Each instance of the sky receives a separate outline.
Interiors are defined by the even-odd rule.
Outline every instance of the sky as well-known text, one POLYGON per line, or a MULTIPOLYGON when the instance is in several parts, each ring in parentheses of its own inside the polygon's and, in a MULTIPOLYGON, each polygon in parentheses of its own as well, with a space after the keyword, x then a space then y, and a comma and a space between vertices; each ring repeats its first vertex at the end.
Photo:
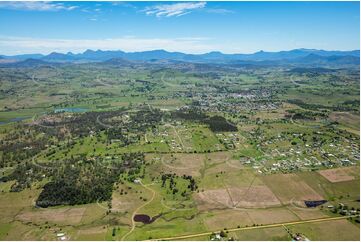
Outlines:
POLYGON ((151 2, 0 2, 0 54, 7 55, 30 53, 72 52, 77 53, 90 49, 113 50, 121 50, 129 52, 159 49, 189 53, 204 53, 212 51, 220 51, 224 53, 253 53, 261 50, 268 51, 276 51, 303 48, 331 50, 352 50, 359 49, 360 43, 360 7, 359 2, 206 2, 199 1, 189 2, 151 2))

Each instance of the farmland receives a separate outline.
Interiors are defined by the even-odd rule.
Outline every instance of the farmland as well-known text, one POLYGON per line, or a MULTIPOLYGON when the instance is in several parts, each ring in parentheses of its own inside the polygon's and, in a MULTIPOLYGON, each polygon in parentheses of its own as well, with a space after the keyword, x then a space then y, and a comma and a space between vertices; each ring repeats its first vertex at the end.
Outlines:
POLYGON ((233 65, 219 67, 211 64, 157 63, 138 62, 132 63, 105 62, 101 63, 59 63, 28 67, 20 66, 1 66, 0 71, 1 85, 0 116, 0 240, 57 240, 60 233, 67 240, 144 240, 196 235, 188 239, 211 240, 221 236, 220 240, 292 240, 297 233, 311 240, 359 240, 360 187, 359 164, 360 153, 359 128, 359 75, 353 68, 336 70, 331 73, 299 73, 286 66, 248 67, 233 65), (141 220, 135 221, 135 214, 141 220))

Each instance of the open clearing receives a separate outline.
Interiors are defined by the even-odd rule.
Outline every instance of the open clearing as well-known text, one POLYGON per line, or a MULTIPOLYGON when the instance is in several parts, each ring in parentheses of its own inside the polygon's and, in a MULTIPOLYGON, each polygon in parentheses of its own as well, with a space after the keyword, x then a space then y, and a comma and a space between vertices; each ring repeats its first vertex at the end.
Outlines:
POLYGON ((359 114, 354 114, 346 112, 334 112, 330 114, 329 117, 332 121, 336 121, 340 123, 359 131, 360 127, 360 118, 359 114))
POLYGON ((283 204, 290 204, 294 202, 298 202, 306 200, 323 200, 323 197, 314 190, 308 185, 299 177, 295 174, 278 174, 274 175, 264 176, 262 178, 264 182, 273 192, 283 204))
POLYGON ((64 233, 67 240, 102 240, 109 241, 132 240, 209 240, 212 232, 219 233, 222 229, 228 236, 223 240, 291 240, 287 227, 294 233, 303 233, 311 240, 359 239, 358 212, 360 208, 360 186, 359 163, 360 152, 359 117, 359 63, 351 68, 334 65, 325 67, 293 63, 272 65, 245 65, 224 60, 220 63, 190 63, 159 59, 146 61, 107 61, 103 63, 53 64, 60 71, 55 74, 51 63, 36 63, 22 68, 21 64, 0 67, 2 101, 0 105, 0 216, 0 240, 59 240, 57 233, 64 233), (315 208, 306 208, 305 200, 328 200, 315 208), (54 206, 39 208, 34 206, 37 201, 44 201, 54 206))
POLYGON ((204 222, 207 228, 212 231, 215 230, 222 228, 233 228, 239 226, 244 226, 248 225, 249 226, 253 224, 253 223, 246 211, 240 211, 232 209, 216 211, 206 214, 205 219, 204 217, 204 222))
POLYGON ((250 187, 233 187, 225 189, 206 190, 195 195, 196 200, 199 206, 205 206, 209 208, 213 207, 216 208, 222 206, 231 208, 235 207, 242 208, 264 208, 272 206, 276 206, 281 204, 277 198, 267 186, 252 186, 250 187))
POLYGON ((263 208, 272 206, 276 206, 281 204, 279 200, 277 198, 267 186, 262 185, 260 186, 252 186, 248 188, 229 188, 229 193, 232 198, 232 201, 235 203, 234 206, 244 208, 263 208))
POLYGON ((229 237, 233 237, 235 240, 242 241, 262 241, 266 239, 272 241, 276 241, 280 240, 281 241, 290 240, 290 237, 283 227, 277 227, 275 228, 267 228, 255 230, 238 231, 232 232, 229 233, 229 237))
POLYGON ((98 226, 94 227, 78 230, 75 239, 80 240, 105 240, 106 232, 107 234, 107 229, 102 226, 98 226))
POLYGON ((71 224, 76 224, 80 222, 86 208, 57 208, 53 209, 38 209, 37 211, 25 212, 19 214, 16 218, 23 221, 29 221, 37 223, 42 223, 46 221, 54 223, 71 224))
POLYGON ((231 208, 233 207, 233 203, 226 189, 217 189, 213 190, 207 190, 203 192, 198 193, 194 195, 195 200, 197 204, 199 210, 207 210, 219 208, 231 208))
POLYGON ((206 155, 208 159, 207 162, 211 164, 216 164, 224 162, 228 160, 232 157, 232 153, 228 152, 214 152, 206 155))
POLYGON ((303 220, 314 219, 329 217, 326 214, 317 208, 301 208, 294 206, 288 206, 289 210, 293 212, 296 216, 303 220))
POLYGON ((319 173, 329 181, 331 182, 335 182, 350 181, 355 179, 356 178, 356 174, 359 173, 359 170, 354 167, 345 167, 341 168, 331 169, 318 171, 319 173))
POLYGON ((269 224, 296 221, 300 219, 286 208, 271 208, 269 209, 258 209, 247 211, 247 212, 252 220, 255 224, 269 224))
POLYGON ((201 154, 174 154, 173 156, 169 155, 165 155, 161 157, 161 159, 163 166, 164 172, 169 173, 175 173, 178 175, 185 175, 200 176, 200 169, 203 167, 204 163, 205 156, 201 154))
POLYGON ((304 234, 308 239, 313 240, 323 240, 327 241, 327 240, 331 241, 344 240, 359 240, 360 235, 360 231, 359 227, 353 224, 346 220, 337 220, 333 221, 327 221, 318 223, 306 224, 302 224, 290 226, 286 226, 294 232, 298 232, 304 234))

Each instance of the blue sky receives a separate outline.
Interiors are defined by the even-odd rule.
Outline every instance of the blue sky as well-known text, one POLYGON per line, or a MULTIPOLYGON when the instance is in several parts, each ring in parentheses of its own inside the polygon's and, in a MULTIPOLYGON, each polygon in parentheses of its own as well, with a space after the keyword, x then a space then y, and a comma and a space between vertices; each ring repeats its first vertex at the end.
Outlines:
POLYGON ((136 51, 160 49, 190 53, 203 53, 211 51, 221 51, 225 53, 252 53, 260 50, 271 51, 287 50, 298 48, 310 48, 332 50, 350 50, 359 49, 360 41, 360 9, 359 2, 0 2, 0 54, 42 53, 46 54, 53 51, 64 52, 72 51, 77 53, 89 49, 136 51))

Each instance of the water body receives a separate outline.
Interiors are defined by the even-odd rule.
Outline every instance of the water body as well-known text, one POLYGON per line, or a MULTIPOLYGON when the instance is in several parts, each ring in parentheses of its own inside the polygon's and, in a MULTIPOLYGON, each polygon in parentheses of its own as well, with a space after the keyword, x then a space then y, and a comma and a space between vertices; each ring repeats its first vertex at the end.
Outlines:
POLYGON ((135 222, 141 222, 145 224, 147 224, 151 223, 151 219, 150 216, 143 214, 136 214, 133 219, 134 219, 135 222))
POLYGON ((54 110, 55 113, 63 112, 78 113, 85 112, 89 109, 85 108, 71 107, 67 107, 69 108, 59 108, 54 110))
POLYGON ((134 221, 137 222, 142 222, 144 224, 149 224, 153 222, 157 219, 163 215, 161 214, 159 214, 151 218, 151 217, 145 214, 136 214, 133 218, 134 221))
POLYGON ((2 125, 14 122, 19 122, 23 120, 31 118, 31 116, 25 116, 23 117, 17 117, 10 119, 6 121, 2 121, 1 120, 0 125, 2 125))

